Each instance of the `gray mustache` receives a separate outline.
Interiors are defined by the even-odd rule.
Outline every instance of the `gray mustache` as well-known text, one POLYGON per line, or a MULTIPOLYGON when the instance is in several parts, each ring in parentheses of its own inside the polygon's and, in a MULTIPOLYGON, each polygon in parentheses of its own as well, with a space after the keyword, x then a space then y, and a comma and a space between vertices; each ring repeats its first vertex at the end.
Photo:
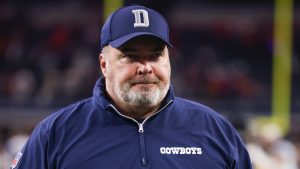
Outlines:
POLYGON ((140 78, 138 79, 134 79, 130 80, 130 84, 134 84, 132 85, 137 84, 143 84, 158 83, 159 81, 159 79, 157 78, 150 78, 152 79, 148 78, 140 78))

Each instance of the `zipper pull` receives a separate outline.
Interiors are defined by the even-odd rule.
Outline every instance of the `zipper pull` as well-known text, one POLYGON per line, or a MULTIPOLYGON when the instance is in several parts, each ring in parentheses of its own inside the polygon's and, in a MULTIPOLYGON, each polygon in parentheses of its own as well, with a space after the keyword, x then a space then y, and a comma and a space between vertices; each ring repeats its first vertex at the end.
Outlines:
POLYGON ((144 132, 143 125, 142 123, 138 123, 139 129, 139 133, 143 133, 144 132))

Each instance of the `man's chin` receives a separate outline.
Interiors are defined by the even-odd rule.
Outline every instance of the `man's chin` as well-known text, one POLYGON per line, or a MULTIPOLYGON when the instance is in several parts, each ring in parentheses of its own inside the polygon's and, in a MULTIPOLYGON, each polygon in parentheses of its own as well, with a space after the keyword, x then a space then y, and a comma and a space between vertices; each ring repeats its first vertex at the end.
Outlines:
POLYGON ((149 89, 145 90, 137 90, 131 91, 129 95, 132 97, 130 97, 133 102, 132 103, 143 105, 152 105, 158 102, 159 98, 159 92, 157 90, 153 89, 149 89))

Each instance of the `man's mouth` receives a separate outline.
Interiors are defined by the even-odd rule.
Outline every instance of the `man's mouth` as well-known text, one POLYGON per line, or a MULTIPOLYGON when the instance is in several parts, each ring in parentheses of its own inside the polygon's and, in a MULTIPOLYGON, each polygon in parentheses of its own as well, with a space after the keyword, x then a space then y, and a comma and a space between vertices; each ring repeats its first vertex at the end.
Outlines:
POLYGON ((144 80, 133 80, 131 81, 131 85, 144 85, 157 84, 158 82, 159 81, 155 79, 151 80, 147 80, 143 79, 144 80))
POLYGON ((157 83, 147 83, 143 82, 141 83, 135 83, 131 85, 134 86, 145 86, 143 87, 154 85, 157 83))

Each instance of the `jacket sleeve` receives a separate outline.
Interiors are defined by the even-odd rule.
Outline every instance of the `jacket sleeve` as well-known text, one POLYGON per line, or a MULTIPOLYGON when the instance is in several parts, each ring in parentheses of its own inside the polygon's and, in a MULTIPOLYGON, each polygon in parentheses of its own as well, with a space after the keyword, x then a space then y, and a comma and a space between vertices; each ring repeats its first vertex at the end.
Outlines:
POLYGON ((48 140, 49 136, 48 128, 46 124, 41 123, 35 128, 26 144, 25 145, 22 149, 16 156, 14 160, 12 162, 11 169, 49 169, 48 165, 49 163, 47 154, 48 148, 48 140))
POLYGON ((234 134, 235 140, 235 146, 236 148, 233 156, 234 156, 235 159, 232 165, 231 169, 251 169, 253 168, 251 160, 249 154, 243 141, 235 129, 232 128, 234 134))

